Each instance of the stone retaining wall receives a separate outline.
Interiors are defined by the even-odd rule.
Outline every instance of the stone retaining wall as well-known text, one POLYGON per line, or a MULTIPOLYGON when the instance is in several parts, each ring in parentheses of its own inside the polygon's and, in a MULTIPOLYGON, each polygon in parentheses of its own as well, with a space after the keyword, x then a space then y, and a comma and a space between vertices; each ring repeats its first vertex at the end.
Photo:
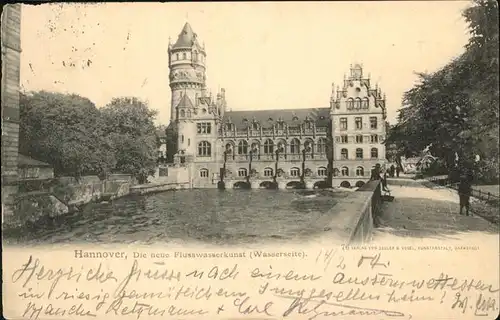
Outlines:
POLYGON ((381 195, 381 188, 380 181, 370 181, 356 191, 351 193, 347 197, 339 199, 339 202, 331 209, 335 211, 335 217, 326 228, 325 231, 334 232, 343 239, 345 239, 346 244, 365 243, 371 241, 373 229, 379 213, 382 200, 381 195))

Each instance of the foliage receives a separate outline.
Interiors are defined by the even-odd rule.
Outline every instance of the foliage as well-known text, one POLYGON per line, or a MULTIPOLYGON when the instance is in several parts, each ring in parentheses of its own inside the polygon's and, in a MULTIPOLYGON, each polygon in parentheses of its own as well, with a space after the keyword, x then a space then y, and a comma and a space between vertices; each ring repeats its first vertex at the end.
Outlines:
POLYGON ((20 151, 36 159, 50 163, 54 168, 55 175, 69 175, 78 177, 84 174, 101 174, 110 170, 115 164, 114 156, 110 149, 110 141, 103 136, 103 123, 99 111, 89 99, 73 94, 64 94, 42 91, 25 94, 20 94, 20 151))
POLYGON ((148 175, 153 175, 155 171, 157 159, 157 141, 154 120, 157 112, 149 109, 146 103, 134 97, 123 97, 114 99, 100 111, 106 124, 104 134, 112 143, 113 150, 117 160, 115 169, 119 172, 131 174, 139 180, 139 183, 146 183, 148 175))
MULTIPOLYGON (((435 156, 443 160, 448 172, 455 170, 455 153, 459 156, 459 167, 473 167, 475 154, 485 161, 481 164, 494 163, 489 167, 498 167, 498 123, 499 119, 498 104, 498 19, 496 2, 489 0, 476 0, 474 5, 464 11, 463 15, 469 26, 471 36, 463 54, 440 70, 432 74, 418 74, 420 83, 404 94, 403 107, 399 110, 398 123, 390 129, 386 144, 391 145, 393 156, 415 156, 427 148, 435 156)), ((484 170, 477 166, 478 173, 484 170)), ((498 179, 498 169, 496 171, 496 179, 498 179)))

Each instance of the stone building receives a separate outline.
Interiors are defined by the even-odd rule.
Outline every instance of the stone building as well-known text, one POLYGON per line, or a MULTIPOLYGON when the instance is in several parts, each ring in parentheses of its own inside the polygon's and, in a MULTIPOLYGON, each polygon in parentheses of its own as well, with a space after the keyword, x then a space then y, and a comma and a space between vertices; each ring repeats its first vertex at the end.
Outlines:
POLYGON ((12 214, 10 205, 12 201, 11 195, 17 192, 18 168, 18 150, 19 128, 19 105, 20 83, 20 64, 21 42, 20 38, 21 16, 21 4, 8 4, 3 7, 1 22, 1 42, 2 66, 1 93, 2 139, 1 149, 2 163, 2 196, 3 214, 12 214))
MULTIPOLYGON (((360 75, 345 81, 343 91, 332 92, 330 107, 317 108, 278 110, 230 111, 227 105, 224 88, 220 90, 214 98, 206 89, 206 52, 190 25, 186 23, 174 44, 169 45, 170 86, 172 91, 171 110, 171 122, 167 130, 167 136, 170 143, 167 147, 169 160, 174 162, 172 169, 183 167, 193 188, 216 188, 223 175, 225 183, 245 182, 253 187, 262 187, 274 182, 281 186, 304 182, 309 188, 322 183, 329 185, 333 174, 334 185, 353 185, 368 181, 370 165, 384 157, 385 153, 381 146, 384 135, 385 106, 378 90, 371 90, 369 81, 360 75), (367 150, 362 156, 343 159, 339 147, 345 135, 365 134, 370 139, 376 134, 376 140, 364 140, 359 147, 367 150), (371 116, 377 117, 377 127, 373 128, 372 122, 367 127, 339 129, 335 127, 346 118, 351 122, 361 117, 366 121, 372 121, 371 116), (360 106, 351 107, 350 97, 355 102, 362 98, 360 106), (375 148, 379 151, 373 159, 369 151, 375 148), (359 166, 365 168, 361 175, 355 175, 359 166), (344 171, 347 166, 350 172, 344 171)), ((343 147, 351 149, 358 145, 355 140, 348 140, 343 147)))
POLYGON ((350 187, 346 182, 354 180, 363 181, 370 178, 372 168, 377 164, 385 165, 386 154, 384 142, 386 136, 386 114, 385 97, 378 86, 372 88, 370 78, 363 75, 363 67, 359 64, 350 67, 350 74, 344 79, 342 88, 337 87, 336 92, 332 85, 331 107, 332 113, 334 141, 334 170, 333 174, 334 184, 350 187))

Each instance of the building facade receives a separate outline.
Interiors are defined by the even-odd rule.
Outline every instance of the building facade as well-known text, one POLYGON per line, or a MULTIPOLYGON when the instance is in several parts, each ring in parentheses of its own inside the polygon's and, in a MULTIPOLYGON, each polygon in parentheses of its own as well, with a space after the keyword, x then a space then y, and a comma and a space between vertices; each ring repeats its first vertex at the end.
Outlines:
POLYGON ((2 196, 3 214, 6 215, 12 214, 12 205, 13 198, 10 196, 17 192, 18 166, 19 116, 20 74, 20 65, 21 43, 20 33, 21 25, 21 4, 6 4, 3 9, 1 22, 1 41, 2 69, 1 90, 2 142, 1 146, 2 168, 2 196))
POLYGON ((167 136, 170 143, 167 147, 167 159, 174 162, 174 166, 188 168, 189 179, 193 188, 206 188, 217 187, 219 181, 257 181, 257 187, 281 180, 294 183, 308 179, 317 183, 334 181, 334 185, 358 185, 367 181, 372 164, 383 162, 385 154, 381 143, 385 135, 385 106, 379 90, 372 90, 368 79, 360 77, 345 79, 343 90, 332 91, 331 103, 323 108, 280 110, 228 111, 224 88, 213 97, 206 87, 206 52, 190 25, 186 23, 174 44, 169 45, 170 88, 172 93, 171 108, 171 122, 167 130, 167 136), (347 127, 341 129, 338 125, 357 120, 359 116, 371 125, 358 129, 347 127), (356 141, 349 139, 360 134, 366 135, 368 140, 360 142, 359 147, 356 141), (345 148, 355 150, 352 157, 342 157, 345 148), (360 107, 351 107, 351 100, 363 99, 360 107), (358 148, 366 149, 360 158, 356 152, 358 148), (372 125, 372 116, 377 118, 377 128, 372 125), (347 142, 340 147, 345 135, 349 136, 347 142), (364 171, 358 171, 357 167, 362 167, 364 171), (369 153, 376 149, 377 153, 369 153))
POLYGON ((384 142, 386 135, 386 114, 385 97, 378 86, 372 89, 370 78, 363 75, 363 67, 359 64, 351 65, 349 76, 344 77, 343 87, 332 88, 331 105, 334 140, 334 170, 333 174, 334 184, 350 187, 344 181, 348 178, 363 181, 370 178, 372 169, 378 164, 385 165, 386 161, 386 152, 384 142))

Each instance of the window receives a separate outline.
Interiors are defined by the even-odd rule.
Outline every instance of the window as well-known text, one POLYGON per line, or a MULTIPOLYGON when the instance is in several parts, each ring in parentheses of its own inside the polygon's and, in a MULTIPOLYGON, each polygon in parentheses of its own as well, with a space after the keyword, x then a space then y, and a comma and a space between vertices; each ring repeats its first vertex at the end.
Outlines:
POLYGON ((184 135, 181 135, 181 143, 184 143, 184 135))
POLYGON ((363 159, 363 149, 361 148, 357 148, 356 151, 356 159, 363 159))
POLYGON ((200 169, 200 177, 204 178, 208 178, 209 177, 209 173, 208 169, 200 169))
POLYGON ((358 109, 362 108, 361 107, 361 100, 360 98, 356 98, 355 104, 355 108, 358 109))
POLYGON ((356 176, 364 176, 364 168, 360 166, 356 168, 356 176))
POLYGON ((228 131, 232 131, 233 129, 233 124, 229 123, 227 124, 226 125, 226 130, 228 131))
POLYGON ((248 152, 248 145, 247 141, 243 140, 238 143, 238 154, 242 155, 243 154, 247 154, 248 152))
POLYGON ((339 169, 338 168, 334 168, 333 171, 333 176, 336 177, 339 175, 339 169))
POLYGON ((245 168, 242 168, 238 169, 238 176, 241 177, 246 177, 247 175, 247 169, 245 168))
POLYGON ((355 120, 355 128, 358 130, 362 129, 362 118, 360 117, 356 117, 355 120))
POLYGON ((273 176, 273 169, 271 168, 265 168, 264 171, 264 175, 265 177, 269 177, 273 176))
POLYGON ((211 155, 211 147, 210 143, 206 141, 203 141, 198 144, 198 156, 203 157, 210 157, 211 155))
POLYGON ((346 135, 342 135, 341 138, 341 143, 348 143, 348 136, 346 135))
POLYGON ((188 138, 188 142, 187 145, 190 146, 190 138, 188 138))
POLYGON ((343 130, 347 130, 348 128, 347 118, 340 118, 340 129, 343 130))
POLYGON ((198 61, 198 54, 195 50, 192 54, 192 60, 194 61, 198 61))
POLYGON ((200 134, 210 134, 211 132, 211 123, 207 122, 203 122, 205 123, 197 123, 197 133, 200 134))
POLYGON ((342 149, 341 150, 341 159, 346 160, 348 159, 348 150, 344 148, 342 149))
POLYGON ((369 100, 368 98, 364 98, 362 104, 362 108, 364 109, 368 109, 369 107, 369 100))
POLYGON ((300 169, 295 167, 290 169, 290 174, 292 177, 296 177, 300 176, 300 169))
POLYGON ((349 98, 347 101, 347 109, 353 109, 354 105, 354 102, 352 98, 349 98))
POLYGON ((168 176, 168 166, 167 168, 163 167, 160 167, 159 170, 159 176, 161 177, 168 176))
POLYGON ((176 56, 176 60, 179 60, 179 54, 177 52, 176 56))
POLYGON ((356 143, 363 143, 363 136, 361 135, 356 135, 356 143))
POLYGON ((290 151, 292 154, 296 154, 300 153, 300 141, 296 138, 292 140, 290 146, 290 151))
POLYGON ((187 57, 186 53, 183 53, 183 58, 184 60, 188 58, 187 57))
POLYGON ((256 131, 259 130, 259 126, 257 122, 256 124, 255 121, 252 125, 252 129, 256 131))
POLYGON ((371 143, 378 143, 378 135, 371 135, 371 143))
POLYGON ((180 117, 185 117, 185 112, 186 111, 182 110, 180 112, 180 117))
POLYGON ((192 115, 191 110, 188 110, 187 113, 187 117, 190 118, 191 118, 192 115))
POLYGON ((370 117, 370 128, 373 129, 377 129, 378 125, 377 121, 377 117, 370 117))
POLYGON ((284 128, 284 123, 282 122, 278 122, 277 125, 277 129, 279 130, 283 130, 284 128))
POLYGON ((327 176, 327 169, 324 167, 319 167, 317 171, 318 176, 323 177, 327 176))
POLYGON ((372 148, 371 151, 371 158, 373 159, 377 159, 378 157, 378 149, 376 148, 372 148))
POLYGON ((321 154, 325 154, 326 152, 326 140, 325 138, 321 138, 318 140, 317 147, 317 152, 321 154))
POLYGON ((264 143, 264 154, 272 154, 274 151, 274 144, 272 140, 271 139, 267 139, 264 143))
POLYGON ((349 169, 346 167, 342 167, 341 170, 341 175, 344 176, 349 176, 349 169))

